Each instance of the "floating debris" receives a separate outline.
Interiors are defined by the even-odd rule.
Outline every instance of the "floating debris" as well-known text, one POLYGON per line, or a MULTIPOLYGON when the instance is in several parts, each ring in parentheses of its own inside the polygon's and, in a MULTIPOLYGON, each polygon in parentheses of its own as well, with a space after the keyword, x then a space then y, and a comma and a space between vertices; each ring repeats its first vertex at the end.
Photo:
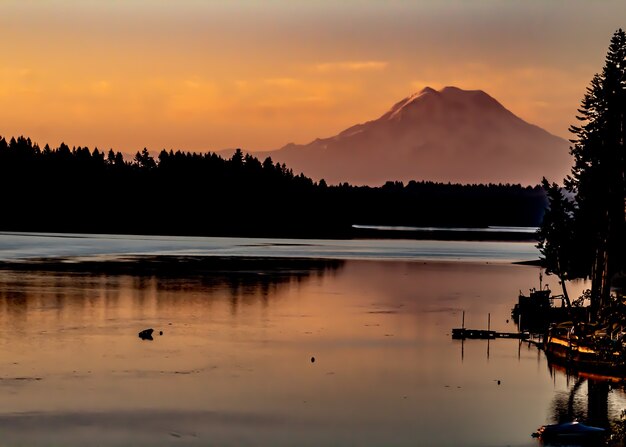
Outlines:
POLYGON ((138 337, 142 339, 143 340, 153 340, 152 334, 154 331, 154 329, 150 328, 142 330, 138 333, 138 337))

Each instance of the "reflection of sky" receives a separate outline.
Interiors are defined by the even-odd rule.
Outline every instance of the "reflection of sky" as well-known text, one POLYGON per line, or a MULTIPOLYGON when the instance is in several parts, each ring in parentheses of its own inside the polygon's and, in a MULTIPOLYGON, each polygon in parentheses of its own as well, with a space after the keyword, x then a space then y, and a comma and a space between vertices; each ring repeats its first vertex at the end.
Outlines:
POLYGON ((32 233, 26 234, 0 232, 0 261, 20 260, 38 258, 71 257, 100 257, 110 259, 125 255, 217 256, 236 256, 351 259, 454 260, 503 262, 537 260, 540 254, 533 243, 406 240, 337 240, 246 238, 190 237, 96 235, 32 233))
POLYGON ((457 342, 450 339, 450 329, 460 324, 461 310, 466 310, 466 326, 483 327, 490 312, 492 329, 514 331, 509 313, 519 291, 536 283, 538 268, 501 264, 349 261, 331 268, 278 272, 199 275, 185 277, 125 276, 79 273, 0 272, 0 431, 7 444, 82 446, 88 439, 98 439, 101 445, 170 445, 178 440, 188 445, 410 445, 455 446, 484 445, 532 445, 529 435, 537 426, 550 421, 553 396, 568 388, 564 375, 550 376, 543 354, 511 340, 457 342), (135 334, 148 326, 165 332, 151 343, 139 340, 135 334))

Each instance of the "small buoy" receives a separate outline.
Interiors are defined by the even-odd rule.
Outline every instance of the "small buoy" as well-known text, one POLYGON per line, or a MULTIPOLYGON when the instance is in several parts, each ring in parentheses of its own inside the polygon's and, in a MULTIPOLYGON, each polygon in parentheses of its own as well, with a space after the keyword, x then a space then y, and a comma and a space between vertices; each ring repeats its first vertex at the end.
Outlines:
POLYGON ((311 357, 311 363, 314 363, 315 361, 315 357, 311 357))

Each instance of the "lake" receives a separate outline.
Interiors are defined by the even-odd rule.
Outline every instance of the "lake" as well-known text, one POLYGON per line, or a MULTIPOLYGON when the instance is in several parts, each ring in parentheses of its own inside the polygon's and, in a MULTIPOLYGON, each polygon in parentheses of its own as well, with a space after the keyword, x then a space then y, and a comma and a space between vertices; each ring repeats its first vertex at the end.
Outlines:
MULTIPOLYGON (((623 390, 615 384, 605 389, 550 367, 541 351, 515 340, 451 341, 450 330, 460 325, 463 310, 467 327, 486 328, 489 313, 493 330, 514 332, 509 313, 520 291, 538 285, 539 268, 509 263, 538 257, 532 244, 495 242, 246 240, 211 238, 160 238, 2 233, 0 243, 0 339, 0 446, 208 446, 321 446, 536 446, 530 435, 540 425, 564 418, 568 412, 583 418, 616 419, 626 402, 623 390), (157 255, 173 257, 178 268, 132 269, 157 255), (139 339, 136 333, 149 327, 156 330, 153 341, 139 339), (121 272, 111 266, 118 260, 132 267, 121 272), (214 257, 209 269, 198 257, 214 257), (98 260, 83 269, 81 261, 98 260)), ((544 277, 545 282, 557 287, 554 277, 544 277)))

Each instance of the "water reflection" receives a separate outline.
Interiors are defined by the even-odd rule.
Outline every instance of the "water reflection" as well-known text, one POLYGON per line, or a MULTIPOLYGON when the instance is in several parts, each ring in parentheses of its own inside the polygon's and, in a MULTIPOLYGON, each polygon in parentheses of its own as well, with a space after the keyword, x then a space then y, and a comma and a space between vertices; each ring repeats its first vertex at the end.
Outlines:
POLYGON ((265 260, 251 259, 177 259, 153 257, 142 259, 141 265, 134 264, 134 259, 104 263, 76 263, 52 262, 37 265, 30 270, 0 270, 0 323, 12 326, 16 332, 39 312, 55 310, 56 318, 78 320, 86 314, 93 316, 96 309, 101 309, 109 318, 122 316, 114 314, 121 309, 133 309, 138 312, 152 309, 169 313, 179 308, 210 308, 216 299, 220 300, 227 297, 233 318, 241 306, 259 304, 267 306, 271 297, 280 296, 281 289, 302 285, 306 281, 334 275, 341 270, 344 260, 265 260), (121 303, 121 298, 128 302, 121 303))
POLYGON ((551 422, 556 423, 580 421, 588 425, 604 428, 613 434, 615 443, 624 441, 624 436, 626 432, 626 422, 623 417, 623 413, 626 408, 626 383, 623 378, 611 377, 580 373, 573 373, 562 366, 550 364, 550 373, 555 376, 565 376, 568 386, 566 390, 555 393, 551 407, 551 422))
POLYGON ((604 428, 609 428, 609 424, 608 401, 610 386, 608 382, 591 379, 587 379, 583 377, 572 377, 570 380, 570 387, 568 391, 556 394, 551 411, 553 415, 552 419, 554 423, 561 423, 575 421, 583 421, 587 424, 604 428), (584 392, 586 388, 586 395, 584 392))
POLYGON ((462 345, 450 339, 450 328, 458 326, 464 309, 467 327, 483 327, 490 312, 492 329, 509 333, 515 329, 509 315, 518 290, 532 284, 539 272, 534 267, 499 264, 345 261, 225 262, 208 265, 181 262, 173 268, 122 262, 99 271, 70 265, 49 266, 43 271, 0 271, 0 436, 7 445, 173 445, 329 445, 532 446, 531 431, 552 419, 554 397, 570 389, 563 373, 550 375, 544 356, 515 340, 467 341, 462 345), (165 333, 151 342, 138 339, 137 332, 148 327, 165 333))

